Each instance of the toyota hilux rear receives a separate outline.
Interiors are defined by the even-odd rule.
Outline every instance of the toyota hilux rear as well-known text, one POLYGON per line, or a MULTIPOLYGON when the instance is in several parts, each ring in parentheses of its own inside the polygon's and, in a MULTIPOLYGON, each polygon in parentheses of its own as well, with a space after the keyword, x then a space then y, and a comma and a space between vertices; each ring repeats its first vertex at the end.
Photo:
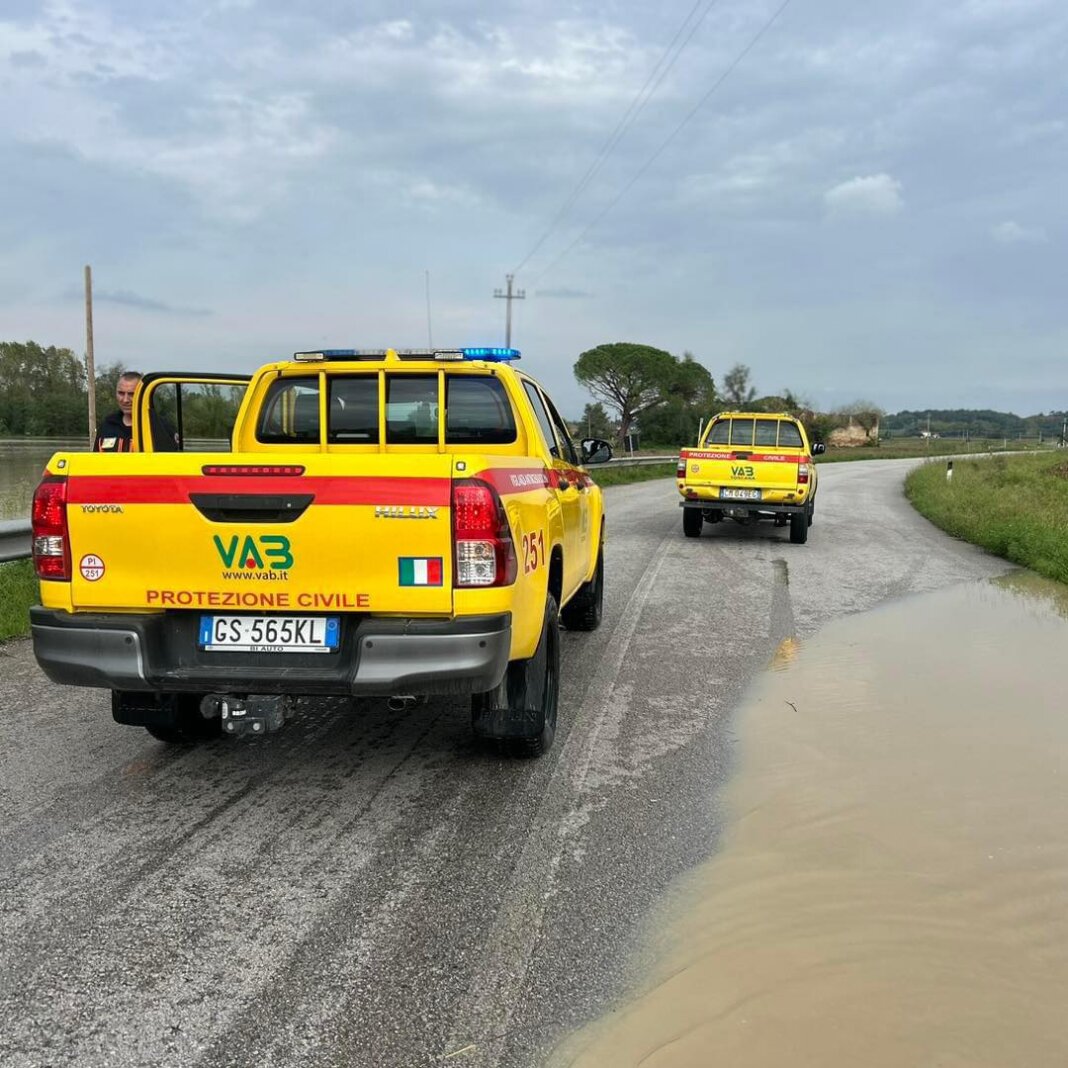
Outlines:
MULTIPOLYGON (((600 494, 579 463, 599 459, 542 428, 533 406, 552 407, 536 383, 509 366, 517 352, 481 349, 409 353, 344 350, 299 353, 294 360, 265 366, 250 380, 236 415, 228 452, 153 452, 151 442, 134 439, 145 451, 115 455, 59 453, 51 460, 34 500, 34 554, 43 596, 31 619, 36 657, 57 683, 110 688, 116 720, 147 726, 157 737, 179 741, 204 732, 264 733, 283 724, 293 697, 323 694, 401 698, 446 693, 475 694, 485 732, 546 747, 545 715, 555 724, 558 671, 557 619, 586 630, 600 622, 603 522, 600 494), (537 694, 507 689, 511 674, 531 679, 537 694)), ((181 443, 193 376, 146 375, 136 402, 139 427, 157 412, 176 424, 181 443), (159 413, 153 402, 170 397, 170 409, 159 413)))
POLYGON ((769 518, 781 527, 789 523, 791 542, 805 543, 813 517, 818 478, 812 456, 824 452, 823 444, 810 446, 804 426, 799 419, 786 413, 724 412, 713 418, 705 429, 696 448, 681 450, 676 478, 682 500, 684 533, 689 537, 699 537, 704 523, 717 523, 727 518, 743 524, 769 518))

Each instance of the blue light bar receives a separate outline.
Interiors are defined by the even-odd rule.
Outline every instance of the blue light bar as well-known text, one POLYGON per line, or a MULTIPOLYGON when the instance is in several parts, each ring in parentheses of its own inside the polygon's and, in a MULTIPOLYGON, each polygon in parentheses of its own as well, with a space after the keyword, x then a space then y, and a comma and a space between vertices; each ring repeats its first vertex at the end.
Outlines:
POLYGON ((463 359, 484 360, 492 362, 506 362, 520 359, 520 350, 512 348, 462 348, 463 359))

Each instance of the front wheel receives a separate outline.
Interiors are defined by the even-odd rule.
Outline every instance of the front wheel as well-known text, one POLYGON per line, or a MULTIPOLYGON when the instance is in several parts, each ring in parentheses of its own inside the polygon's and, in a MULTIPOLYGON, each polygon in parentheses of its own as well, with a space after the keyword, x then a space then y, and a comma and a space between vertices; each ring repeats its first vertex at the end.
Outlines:
POLYGON ((684 536, 693 538, 700 536, 703 524, 703 517, 700 509, 694 508, 683 508, 683 520, 684 536))
POLYGON ((546 598, 542 630, 534 657, 510 662, 502 681, 493 691, 472 695, 472 727, 477 737, 496 742, 507 755, 517 757, 538 757, 549 749, 554 741, 559 695, 559 667, 560 645, 558 611, 555 598, 549 593, 546 598))

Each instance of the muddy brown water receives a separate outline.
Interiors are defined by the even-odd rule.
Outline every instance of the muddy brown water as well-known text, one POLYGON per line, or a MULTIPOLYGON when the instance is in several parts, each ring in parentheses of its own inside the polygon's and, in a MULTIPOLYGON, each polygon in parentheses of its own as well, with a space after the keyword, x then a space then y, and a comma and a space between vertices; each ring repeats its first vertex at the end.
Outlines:
POLYGON ((673 895, 648 939, 647 984, 633 999, 565 1043, 551 1063, 578 1066, 830 1068, 971 1068, 1068 1066, 1068 589, 1025 573, 912 598, 830 625, 810 641, 786 641, 737 718, 737 770, 724 798, 728 821, 720 852, 673 895))
POLYGON ((28 519, 33 494, 48 460, 54 453, 63 449, 83 449, 87 446, 84 438, 77 441, 56 441, 43 443, 39 441, 15 442, 0 441, 0 519, 28 519))

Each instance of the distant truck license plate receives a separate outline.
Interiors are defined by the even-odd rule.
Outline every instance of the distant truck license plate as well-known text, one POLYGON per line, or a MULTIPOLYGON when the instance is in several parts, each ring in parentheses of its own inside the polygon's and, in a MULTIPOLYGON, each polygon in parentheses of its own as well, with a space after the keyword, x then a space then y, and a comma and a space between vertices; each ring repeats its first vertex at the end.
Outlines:
POLYGON ((231 651, 297 653, 327 653, 336 651, 340 643, 339 617, 233 616, 201 615, 197 647, 209 651, 231 651))
POLYGON ((721 488, 721 498, 728 499, 753 500, 759 500, 762 492, 758 489, 743 489, 721 488))

